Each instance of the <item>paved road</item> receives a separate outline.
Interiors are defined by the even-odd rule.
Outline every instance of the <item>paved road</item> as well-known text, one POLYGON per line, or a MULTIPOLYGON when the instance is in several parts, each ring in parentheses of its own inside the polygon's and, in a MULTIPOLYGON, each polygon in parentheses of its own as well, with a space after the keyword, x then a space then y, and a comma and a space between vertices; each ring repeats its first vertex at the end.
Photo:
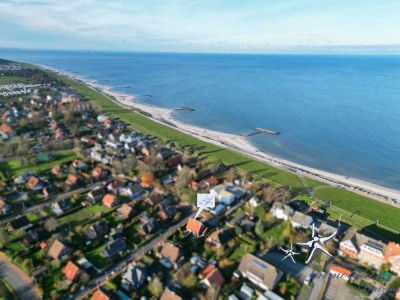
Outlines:
MULTIPOLYGON (((282 260, 284 255, 278 252, 269 252, 260 257, 261 258, 282 270, 285 273, 289 274, 293 277, 297 279, 302 283, 305 279, 307 277, 313 272, 313 269, 298 262, 294 263, 289 259, 282 260)), ((324 283, 326 279, 321 277, 319 277, 312 280, 312 290, 309 299, 312 300, 319 300, 324 288, 324 283)))
POLYGON ((190 217, 194 216, 194 213, 190 212, 185 218, 175 225, 167 229, 164 233, 157 237, 153 239, 149 242, 140 248, 130 254, 117 264, 109 267, 102 271, 102 274, 92 279, 87 285, 87 287, 81 290, 74 294, 72 294, 68 297, 75 299, 83 299, 90 293, 107 282, 107 281, 121 273, 125 272, 127 267, 129 264, 142 258, 147 252, 151 250, 160 243, 164 241, 179 228, 186 224, 190 217))
POLYGON ((13 264, 2 254, 0 254, 0 277, 5 281, 13 288, 13 292, 18 296, 18 299, 25 300, 31 300, 40 299, 39 293, 35 286, 34 286, 29 278, 23 271, 13 264))

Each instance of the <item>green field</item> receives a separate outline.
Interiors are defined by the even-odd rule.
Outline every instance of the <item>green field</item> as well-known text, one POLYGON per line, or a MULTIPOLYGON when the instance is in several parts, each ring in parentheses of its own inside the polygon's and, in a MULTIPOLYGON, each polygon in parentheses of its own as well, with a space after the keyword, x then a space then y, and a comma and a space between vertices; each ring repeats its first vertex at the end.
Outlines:
POLYGON ((0 162, 0 170, 4 172, 10 173, 17 176, 24 172, 29 172, 27 171, 36 172, 41 172, 49 169, 53 166, 57 164, 61 164, 72 161, 75 157, 75 153, 69 151, 67 152, 55 155, 55 159, 51 161, 42 163, 35 163, 34 165, 22 166, 21 164, 21 160, 17 159, 4 162, 0 162))
MULTIPOLYGON (((99 92, 98 92, 79 82, 51 73, 60 79, 74 87, 77 91, 91 101, 99 105, 104 112, 129 124, 139 131, 159 138, 165 142, 174 142, 182 147, 191 147, 195 149, 196 153, 211 160, 219 160, 228 165, 233 166, 261 177, 265 182, 273 182, 275 186, 283 185, 292 189, 290 190, 304 194, 308 194, 306 190, 299 179, 294 174, 284 170, 276 168, 247 156, 241 154, 200 140, 189 135, 158 123, 147 118, 140 114, 124 109, 99 92)), ((379 219, 379 223, 400 232, 400 210, 394 208, 371 199, 363 197, 351 192, 335 189, 322 189, 317 191, 317 194, 320 199, 328 202, 332 201, 334 205, 342 209, 345 214, 359 219, 364 226, 369 226, 379 219), (351 213, 358 211, 358 216, 351 213)), ((311 179, 305 178, 306 183, 311 187, 321 186, 326 184, 311 179)))
POLYGON ((15 76, 1 76, 0 74, 0 85, 3 84, 23 83, 33 83, 35 82, 34 78, 26 78, 15 76))
POLYGON ((400 211, 399 209, 363 196, 341 189, 329 188, 324 188, 315 191, 316 196, 321 200, 328 202, 332 202, 332 205, 347 211, 354 215, 357 215, 370 220, 374 223, 378 219, 380 224, 386 226, 400 232, 400 211))

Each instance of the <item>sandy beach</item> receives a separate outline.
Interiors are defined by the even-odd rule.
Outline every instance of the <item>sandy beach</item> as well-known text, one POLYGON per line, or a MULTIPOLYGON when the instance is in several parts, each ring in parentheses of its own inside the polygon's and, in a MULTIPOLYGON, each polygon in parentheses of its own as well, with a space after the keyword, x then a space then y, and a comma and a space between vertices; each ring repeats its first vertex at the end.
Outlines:
POLYGON ((151 115, 151 119, 158 122, 191 135, 201 140, 234 150, 246 155, 267 163, 273 166, 290 171, 296 174, 323 182, 335 187, 343 188, 391 205, 396 207, 400 207, 400 191, 384 187, 368 182, 354 178, 347 178, 342 175, 335 174, 312 168, 277 157, 258 149, 242 136, 197 127, 180 121, 172 117, 173 109, 162 108, 138 103, 134 102, 134 96, 113 91, 111 87, 101 85, 93 80, 87 80, 79 76, 77 76, 45 66, 40 66, 56 72, 62 75, 81 82, 95 89, 104 93, 121 106, 128 110, 139 109, 151 115), (397 200, 397 204, 386 198, 391 198, 397 200))

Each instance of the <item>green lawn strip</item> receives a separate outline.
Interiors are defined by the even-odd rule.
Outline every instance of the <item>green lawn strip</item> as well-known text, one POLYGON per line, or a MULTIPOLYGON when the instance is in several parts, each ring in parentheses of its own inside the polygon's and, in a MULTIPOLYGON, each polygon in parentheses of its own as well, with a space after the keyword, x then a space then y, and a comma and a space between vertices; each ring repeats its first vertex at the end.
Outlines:
POLYGON ((6 84, 25 83, 37 83, 34 78, 21 77, 17 76, 10 76, 0 75, 0 83, 1 85, 6 84))
POLYGON ((75 225, 78 225, 79 223, 93 219, 101 212, 108 212, 111 210, 110 209, 104 206, 98 205, 94 205, 79 210, 76 212, 65 216, 58 219, 59 226, 61 226, 67 224, 71 222, 75 225))
MULTIPOLYGON (((380 224, 396 231, 400 231, 400 211, 399 209, 383 203, 368 198, 342 189, 324 188, 315 191, 316 196, 321 200, 328 203, 332 201, 332 205, 336 207, 344 210, 353 214, 353 219, 358 215, 374 223, 375 223, 378 218, 380 224)), ((367 222, 364 220, 360 222, 367 222)))
POLYGON ((55 155, 55 159, 51 161, 22 167, 19 159, 0 163, 0 169, 4 172, 11 172, 12 174, 19 175, 24 172, 29 172, 27 171, 36 172, 41 172, 49 169, 53 166, 59 164, 63 164, 72 161, 76 156, 74 152, 67 151, 67 152, 55 155))
POLYGON ((99 269, 102 269, 111 264, 112 262, 111 260, 107 258, 102 255, 102 251, 107 247, 108 243, 106 243, 98 247, 91 251, 87 252, 86 257, 88 260, 89 261, 99 269))

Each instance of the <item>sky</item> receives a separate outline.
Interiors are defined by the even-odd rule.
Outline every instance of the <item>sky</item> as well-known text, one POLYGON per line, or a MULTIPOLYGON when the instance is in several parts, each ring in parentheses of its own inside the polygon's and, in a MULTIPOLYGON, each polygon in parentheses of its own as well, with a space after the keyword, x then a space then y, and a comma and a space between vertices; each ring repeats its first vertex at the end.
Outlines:
POLYGON ((140 51, 203 52, 244 52, 248 53, 306 51, 398 51, 400 47, 400 0, 228 0, 117 0, 70 0, 66 1, 46 0, 0 0, 0 48, 54 49, 140 51))

